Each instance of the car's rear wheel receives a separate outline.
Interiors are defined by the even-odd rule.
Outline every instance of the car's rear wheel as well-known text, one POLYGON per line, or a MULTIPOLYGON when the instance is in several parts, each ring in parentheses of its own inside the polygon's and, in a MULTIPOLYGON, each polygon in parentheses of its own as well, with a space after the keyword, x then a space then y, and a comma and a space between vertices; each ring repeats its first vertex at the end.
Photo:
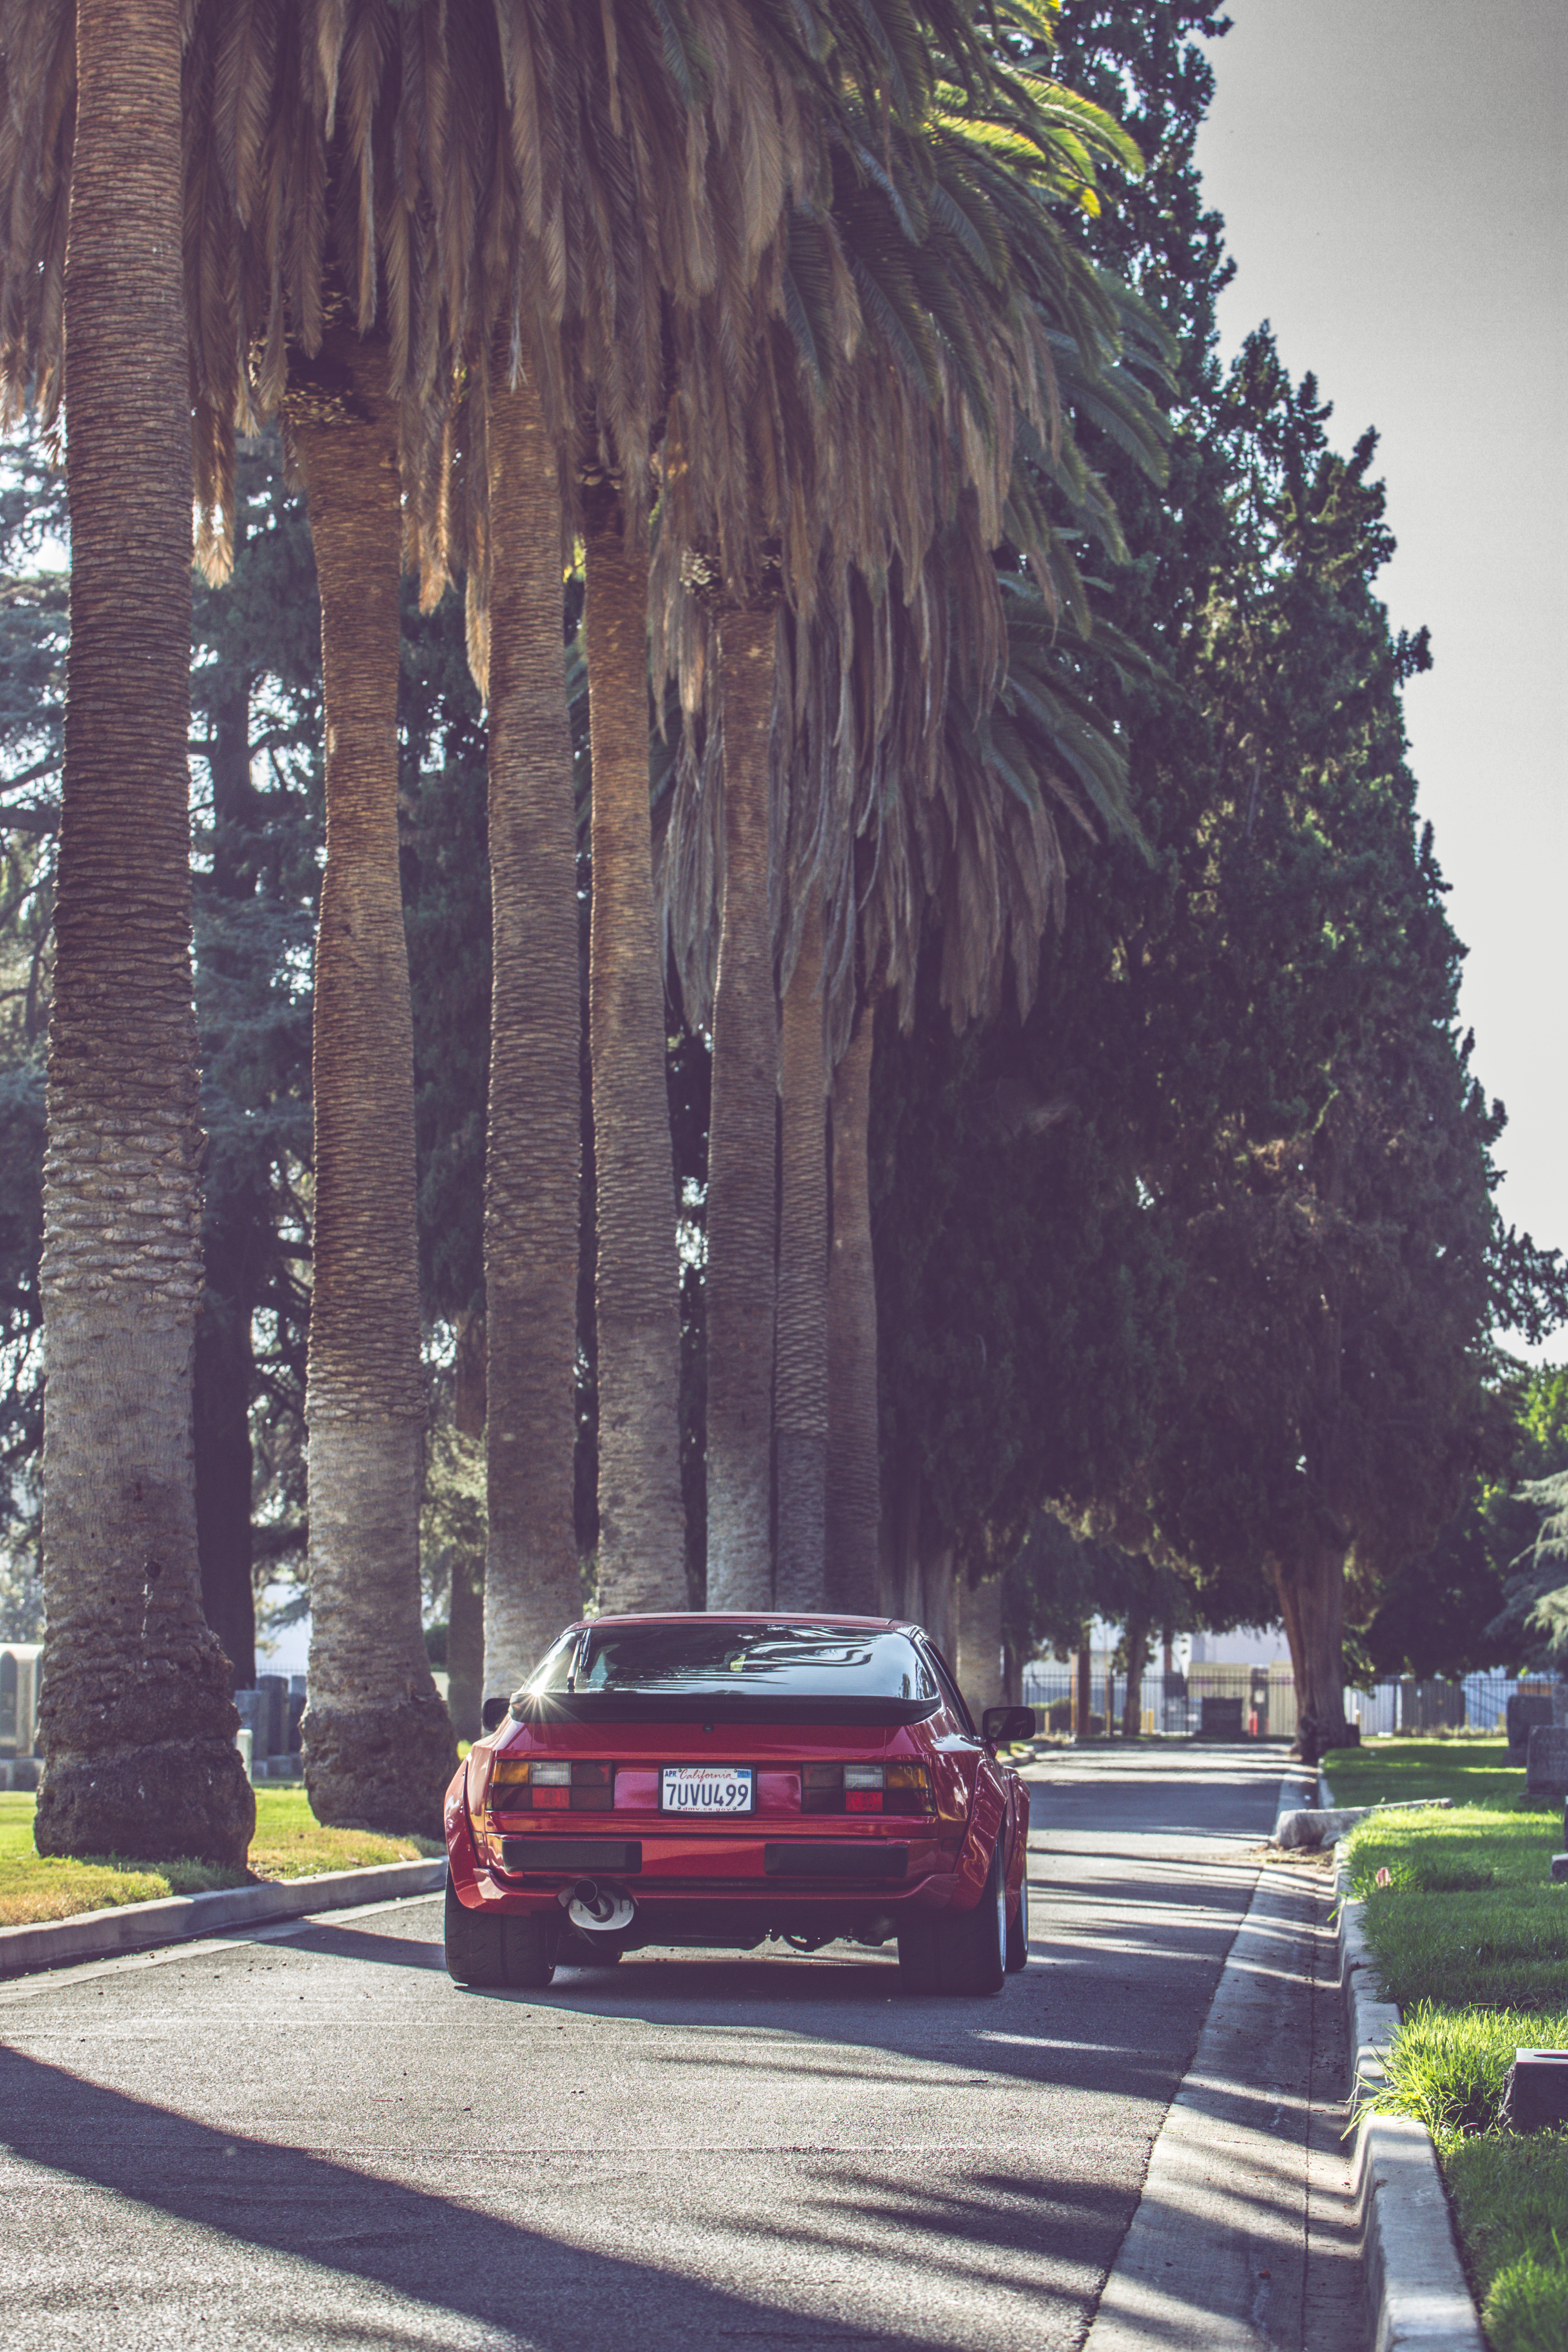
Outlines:
POLYGON ((554 1920, 539 1915, 506 1914, 501 1923, 504 1931, 505 1980, 515 1988, 541 1989, 549 1985, 554 1975, 560 1942, 559 1930, 554 1920))
POLYGON ((1018 1908, 1006 1930, 1006 1969, 1009 1973, 1020 1972, 1025 1969, 1028 1957, 1028 1888, 1026 1862, 1026 1873, 1020 1886, 1018 1908))
POLYGON ((448 1871, 445 1905, 445 1962, 448 1973, 458 1985, 489 1989, 509 1986, 539 1989, 551 1983, 556 1964, 559 1932, 552 1919, 513 1915, 500 1915, 462 1906, 448 1871))
POLYGON ((449 1870, 446 1885, 444 1928, 446 1968, 453 1980, 462 1986, 494 1987, 506 1983, 506 1958, 500 1917, 468 1908, 459 1902, 449 1870))
POLYGON ((994 1994, 1001 1990, 1005 1979, 1006 1932, 1005 1909, 1006 1895, 1003 1844, 999 1839, 980 1900, 973 1909, 942 1922, 939 1935, 939 1951, 943 1991, 966 1994, 994 1994))
POLYGON ((1005 1980, 1007 1930, 1005 1916, 1006 1894, 1002 1843, 998 1842, 979 1903, 968 1912, 910 1924, 899 1936, 900 1981, 906 1991, 957 1994, 990 1994, 1000 1990, 1005 1980))

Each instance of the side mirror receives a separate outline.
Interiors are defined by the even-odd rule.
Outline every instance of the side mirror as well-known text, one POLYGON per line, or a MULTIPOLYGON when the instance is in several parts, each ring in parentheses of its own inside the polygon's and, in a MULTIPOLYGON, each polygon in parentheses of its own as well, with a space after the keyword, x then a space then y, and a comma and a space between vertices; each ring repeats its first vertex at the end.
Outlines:
POLYGON ((493 1696, 483 1700, 481 1718, 483 1733, 488 1735, 499 1727, 507 1717, 510 1707, 510 1698, 500 1696, 493 1696))
POLYGON ((992 1746, 1031 1738, 1037 1732, 1037 1718, 1034 1709, 1023 1707, 994 1707, 984 1710, 982 1719, 982 1737, 986 1745, 992 1746))

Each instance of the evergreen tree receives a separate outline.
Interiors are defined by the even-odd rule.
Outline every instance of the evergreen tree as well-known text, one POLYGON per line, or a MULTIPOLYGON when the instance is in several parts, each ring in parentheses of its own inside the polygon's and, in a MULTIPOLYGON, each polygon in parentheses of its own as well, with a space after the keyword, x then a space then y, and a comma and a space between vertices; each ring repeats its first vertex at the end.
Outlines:
POLYGON ((1507 1438, 1487 1342, 1493 1318, 1551 1317, 1561 1278, 1528 1242, 1500 1234, 1489 1200, 1500 1111, 1482 1099, 1453 1024, 1458 960, 1429 838, 1417 837, 1397 696, 1427 646, 1392 636, 1372 585, 1389 548, 1369 435, 1346 460, 1331 453, 1315 385, 1288 383, 1265 331, 1223 379, 1215 362, 1214 299, 1228 268, 1191 163, 1210 74, 1189 36, 1221 29, 1206 8, 1068 7, 1062 68, 1083 90, 1121 110, 1152 156, 1149 175, 1092 234, 1162 311, 1178 343, 1169 496, 1152 495, 1103 420, 1085 413, 1077 426, 1124 520, 1130 560, 1103 563, 1088 586, 1097 614, 1152 656, 1146 667, 1082 651, 1082 690, 1122 728, 1148 860, 1118 844, 1079 855, 1030 1018, 953 1041, 924 1012, 911 1041, 879 1046, 877 1144, 885 1472, 914 1534, 889 1529, 884 1558, 1000 1563, 1049 1498, 1140 1553, 1185 1567, 1197 1610, 1215 1622, 1292 1619, 1306 1743, 1331 1737, 1340 1717, 1337 1613, 1347 1552, 1364 1615, 1384 1579, 1427 1542, 1478 1468, 1498 1470, 1507 1438))
POLYGON ((321 833, 319 627, 310 547, 299 500, 283 488, 275 438, 241 450, 237 468, 234 573, 221 591, 198 583, 194 618, 193 701, 197 1010, 203 1060, 205 1288, 195 1369, 196 1488, 204 1609, 241 1687, 255 1682, 256 1425, 264 1426, 264 1454, 288 1469, 266 1501, 262 1552, 301 1544, 298 1473, 310 1293, 310 952, 317 904, 321 833))
POLYGON ((41 1248, 44 1127, 44 1050, 52 953, 54 850, 58 827, 69 581, 52 558, 67 530, 64 475, 34 441, 21 436, 0 447, 0 1621, 9 1640, 42 1639, 41 1501, 37 1463, 42 1441, 42 1349, 38 1264, 41 1248))

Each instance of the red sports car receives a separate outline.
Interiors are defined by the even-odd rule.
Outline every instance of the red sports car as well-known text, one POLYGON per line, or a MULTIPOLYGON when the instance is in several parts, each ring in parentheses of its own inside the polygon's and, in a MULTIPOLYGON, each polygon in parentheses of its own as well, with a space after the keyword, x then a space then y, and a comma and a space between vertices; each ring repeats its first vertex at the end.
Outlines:
POLYGON ((569 1627, 511 1702, 509 1717, 476 1745, 447 1791, 446 1963, 459 1985, 543 1987, 558 1966, 603 1966, 640 1947, 700 1946, 752 1949, 771 1938, 810 1952, 837 1938, 874 1948, 897 1938, 901 1979, 916 1991, 994 1993, 1027 1958, 1027 1788, 995 1748, 1035 1729, 1029 1709, 989 1709, 978 1732, 949 1669, 920 1626, 863 1617, 699 1614, 603 1617, 569 1627))

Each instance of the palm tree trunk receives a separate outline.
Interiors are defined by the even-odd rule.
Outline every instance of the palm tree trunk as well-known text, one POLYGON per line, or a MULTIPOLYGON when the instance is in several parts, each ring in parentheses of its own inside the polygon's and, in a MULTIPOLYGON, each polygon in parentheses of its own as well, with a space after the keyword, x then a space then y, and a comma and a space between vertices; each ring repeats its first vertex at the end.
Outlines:
POLYGON ((79 0, 77 131, 65 288, 72 389, 68 464, 73 542, 64 782, 56 907, 42 1285, 48 1360, 44 1476, 47 1624, 42 1730, 47 1762, 34 1827, 39 1852, 244 1860, 254 1824, 254 1799, 238 1759, 226 1660, 201 1617, 193 1458, 192 1371, 200 1280, 196 1034, 192 991, 188 796, 192 464, 181 259, 181 10, 173 0, 79 0))
POLYGON ((855 1612, 877 1610, 881 1507, 879 1468, 877 1303, 869 1208, 868 1142, 875 1008, 862 1007, 852 1039, 834 1077, 832 1098, 832 1234, 827 1295, 826 1596, 831 1608, 855 1612))
POLYGON ((820 897, 814 891, 804 919, 799 953, 783 1003, 781 1067, 783 1143, 775 1387, 777 1466, 777 1605, 784 1609, 816 1610, 825 1604, 827 1428, 827 1191, 826 1121, 821 989, 822 929, 820 897))
POLYGON ((960 1686, 977 1723, 985 1709, 1006 1703, 1006 1684, 1003 1663, 1003 1578, 996 1576, 973 1585, 960 1580, 955 1588, 958 1618, 956 1670, 960 1686))
POLYGON ((494 395, 489 425, 492 579, 489 687, 489 831, 492 906, 492 1017, 485 1197, 488 1537, 485 1578, 485 1694, 510 1697, 582 1605, 574 1517, 576 1327, 581 1170, 581 1021, 573 773, 563 665, 562 520, 554 453, 535 392, 524 383, 494 395))
POLYGON ((707 1592, 709 1608, 767 1610, 772 1604, 772 1429, 776 1280, 778 1033, 769 900, 770 741, 775 672, 776 617, 771 609, 728 611, 719 625, 722 702, 725 880, 715 995, 707 1215, 707 1592))
POLYGON ((915 1615, 929 1632, 934 1643, 956 1670, 957 1628, 957 1583, 952 1549, 950 1545, 921 1550, 919 1564, 920 1606, 915 1615))
MULTIPOLYGON (((457 1739, 477 1739, 481 1734, 484 1667, 484 1564, 481 1559, 454 1557, 450 1576, 447 1656, 448 1712, 457 1739)), ((457 1323, 454 1424, 458 1433, 478 1439, 486 1435, 486 1317, 469 1312, 459 1314, 457 1323)))
MULTIPOLYGON (((923 1475, 918 1460, 906 1457, 896 1464, 884 1543, 880 1553, 877 1613, 921 1622, 924 1604, 921 1580, 921 1531, 923 1475)), ((845 1605, 834 1600, 834 1607, 845 1605)))
POLYGON ((679 1447, 679 1276, 666 1070, 667 1032, 664 983, 653 898, 648 755, 647 557, 624 541, 613 492, 594 492, 584 524, 593 780, 590 1033, 597 1223, 595 1303, 598 1423, 598 1591, 603 1611, 680 1610, 688 1606, 679 1447))
POLYGON ((418 1516, 425 1416, 416 1235, 412 1029, 397 838, 401 512, 395 425, 379 393, 379 357, 341 326, 330 332, 326 355, 348 384, 350 422, 297 423, 321 594, 326 749, 327 846, 315 962, 313 1071, 315 1198, 308 1395, 311 1640, 303 1760, 311 1807, 319 1820, 438 1836, 444 1788, 456 1765, 456 1740, 429 1671, 421 1628, 418 1516))

